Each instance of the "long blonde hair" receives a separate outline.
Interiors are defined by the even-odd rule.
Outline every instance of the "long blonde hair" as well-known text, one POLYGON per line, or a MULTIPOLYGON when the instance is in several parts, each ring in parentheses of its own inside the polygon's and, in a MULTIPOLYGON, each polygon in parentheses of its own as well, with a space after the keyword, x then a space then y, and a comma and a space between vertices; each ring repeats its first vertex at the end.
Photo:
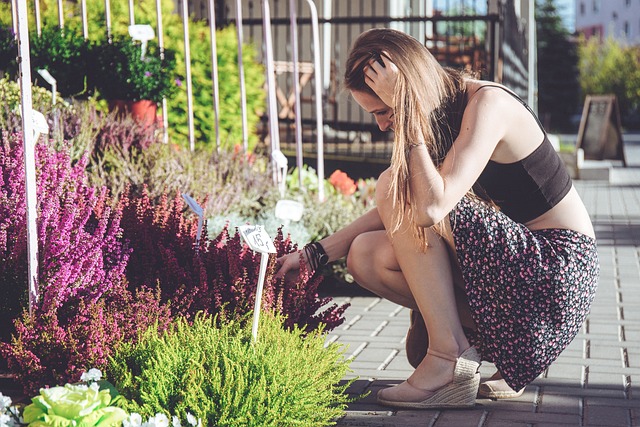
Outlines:
MULTIPOLYGON (((366 92, 377 97, 376 93, 365 83, 363 67, 376 55, 389 57, 399 69, 393 103, 395 136, 391 162, 391 175, 390 196, 394 204, 394 214, 390 234, 398 231, 406 214, 412 218, 416 208, 414 198, 410 197, 409 174, 407 151, 411 145, 420 142, 424 142, 435 165, 439 168, 459 132, 465 101, 464 74, 441 66, 425 46, 412 37, 402 32, 386 28, 376 28, 364 32, 356 39, 346 62, 345 87, 350 90, 366 92)), ((425 231, 422 227, 415 227, 414 234, 423 249, 427 246, 425 231)))

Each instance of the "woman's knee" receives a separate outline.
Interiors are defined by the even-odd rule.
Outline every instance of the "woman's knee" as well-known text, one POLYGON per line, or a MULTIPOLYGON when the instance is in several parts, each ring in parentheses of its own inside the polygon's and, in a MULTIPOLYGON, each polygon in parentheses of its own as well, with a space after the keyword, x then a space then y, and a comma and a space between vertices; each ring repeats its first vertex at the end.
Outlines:
POLYGON ((384 258, 388 256, 393 256, 392 252, 385 256, 385 253, 389 244, 384 231, 364 233, 356 237, 351 244, 347 257, 347 268, 349 272, 359 284, 364 284, 371 281, 375 281, 379 280, 383 269, 388 268, 390 260, 384 258))
POLYGON ((353 276, 356 282, 360 283, 364 278, 364 273, 367 269, 367 265, 370 265, 372 253, 366 242, 367 238, 362 235, 358 235, 353 241, 350 246, 350 248, 346 258, 347 271, 353 276))

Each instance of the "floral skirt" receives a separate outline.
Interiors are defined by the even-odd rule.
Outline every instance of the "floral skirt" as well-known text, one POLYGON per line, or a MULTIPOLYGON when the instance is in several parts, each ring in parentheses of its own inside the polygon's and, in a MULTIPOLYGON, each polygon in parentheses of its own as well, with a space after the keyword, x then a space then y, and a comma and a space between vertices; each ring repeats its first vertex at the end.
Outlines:
POLYGON ((493 362, 513 389, 519 390, 537 377, 553 362, 575 337, 589 312, 596 291, 599 275, 599 264, 595 240, 575 231, 563 229, 530 230, 485 203, 464 197, 450 214, 450 218, 456 250, 472 315, 478 332, 469 338, 486 360, 493 362))

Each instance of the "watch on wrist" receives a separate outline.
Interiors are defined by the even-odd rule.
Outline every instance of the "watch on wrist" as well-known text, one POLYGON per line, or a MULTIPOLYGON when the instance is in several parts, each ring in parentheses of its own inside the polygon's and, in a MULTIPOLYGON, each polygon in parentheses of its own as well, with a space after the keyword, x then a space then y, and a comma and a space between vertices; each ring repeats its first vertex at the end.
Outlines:
POLYGON ((322 246, 319 242, 314 242, 308 244, 304 246, 304 250, 308 261, 309 267, 314 271, 318 269, 318 267, 328 264, 329 260, 328 256, 322 246))

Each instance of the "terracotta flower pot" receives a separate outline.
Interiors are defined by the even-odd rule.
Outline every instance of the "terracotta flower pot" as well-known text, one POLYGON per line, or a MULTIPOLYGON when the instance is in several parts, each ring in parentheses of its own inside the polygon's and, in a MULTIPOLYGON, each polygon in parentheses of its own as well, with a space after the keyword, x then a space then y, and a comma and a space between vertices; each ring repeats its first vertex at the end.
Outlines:
POLYGON ((157 112, 157 105, 154 101, 147 100, 131 101, 123 100, 109 100, 109 110, 112 111, 116 110, 120 114, 129 114, 139 123, 145 126, 148 126, 152 124, 157 120, 156 116, 157 112))

